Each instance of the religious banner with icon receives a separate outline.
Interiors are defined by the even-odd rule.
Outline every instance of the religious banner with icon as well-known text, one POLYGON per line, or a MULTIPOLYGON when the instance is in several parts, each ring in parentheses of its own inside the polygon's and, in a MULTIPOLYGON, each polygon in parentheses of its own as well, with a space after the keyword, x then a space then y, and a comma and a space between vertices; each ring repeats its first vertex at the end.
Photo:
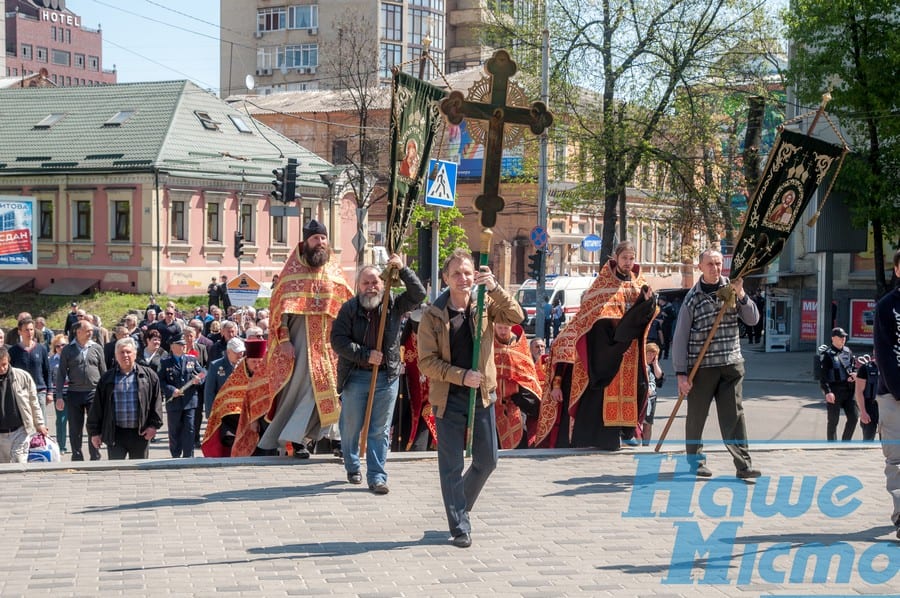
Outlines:
POLYGON ((395 72, 393 78, 393 88, 390 131, 391 169, 388 191, 386 247, 389 255, 395 253, 402 243, 412 210, 416 204, 428 166, 435 135, 442 122, 438 104, 446 95, 444 90, 402 72, 395 72))
POLYGON ((735 248, 730 277, 735 279, 769 264, 781 253, 798 220, 818 188, 830 173, 835 177, 845 154, 845 148, 801 133, 783 130, 772 151, 756 192, 751 199, 740 236, 735 248))

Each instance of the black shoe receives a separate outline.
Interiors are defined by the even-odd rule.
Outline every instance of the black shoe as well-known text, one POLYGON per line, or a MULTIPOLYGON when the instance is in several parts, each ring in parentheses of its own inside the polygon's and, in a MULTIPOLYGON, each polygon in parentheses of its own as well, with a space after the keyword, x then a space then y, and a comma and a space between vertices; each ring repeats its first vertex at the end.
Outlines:
POLYGON ((349 483, 357 485, 361 484, 362 478, 360 472, 347 473, 347 479, 349 483))
POLYGON ((736 471, 736 477, 740 479, 752 479, 761 477, 761 471, 754 469, 748 467, 744 469, 736 471))
POLYGON ((712 477, 712 473, 710 469, 704 464, 700 464, 696 467, 695 474, 699 477, 703 477, 705 478, 712 477))
POLYGON ((470 533, 462 533, 462 534, 455 536, 451 539, 451 544, 456 547, 461 548, 469 548, 472 544, 472 539, 470 533))
POLYGON ((293 449, 293 454, 295 458, 300 459, 310 459, 310 453, 303 444, 296 443, 292 443, 293 449))
POLYGON ((369 485, 369 490, 375 494, 380 495, 385 495, 389 493, 389 488, 386 483, 382 482, 377 482, 379 483, 369 485))

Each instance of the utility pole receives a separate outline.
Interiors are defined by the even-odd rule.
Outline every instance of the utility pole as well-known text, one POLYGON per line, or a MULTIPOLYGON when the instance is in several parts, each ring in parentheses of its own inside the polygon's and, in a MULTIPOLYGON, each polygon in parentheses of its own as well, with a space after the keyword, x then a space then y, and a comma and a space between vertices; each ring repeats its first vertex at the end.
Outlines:
MULTIPOLYGON (((540 144, 538 182, 538 226, 546 231, 548 216, 548 149, 549 139, 548 132, 545 128, 540 137, 540 144)), ((546 293, 546 282, 547 256, 546 247, 537 251, 544 251, 544 255, 539 269, 535 302, 536 307, 535 316, 535 337, 543 336, 545 328, 544 297, 546 293)), ((542 33, 541 100, 549 108, 549 31, 547 27, 546 6, 545 9, 544 20, 545 26, 542 33)))
MULTIPOLYGON (((431 223, 431 302, 433 303, 437 298, 440 288, 440 282, 441 278, 439 270, 439 241, 440 219, 441 208, 438 206, 434 206, 434 216, 431 223)), ((423 50, 419 66, 419 79, 424 80, 426 65, 429 59, 429 49, 431 42, 431 38, 427 36, 422 40, 423 50)), ((418 259, 425 259, 423 255, 418 259)))

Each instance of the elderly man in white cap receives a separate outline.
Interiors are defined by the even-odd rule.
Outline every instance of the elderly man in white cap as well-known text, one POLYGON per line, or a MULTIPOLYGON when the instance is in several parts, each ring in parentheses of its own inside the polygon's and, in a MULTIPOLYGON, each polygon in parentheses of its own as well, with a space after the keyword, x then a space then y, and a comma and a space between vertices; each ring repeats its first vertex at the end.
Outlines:
POLYGON ((209 364, 208 372, 204 388, 204 409, 207 419, 210 418, 214 400, 218 392, 225 383, 244 354, 246 346, 242 338, 234 337, 227 342, 225 355, 209 364))

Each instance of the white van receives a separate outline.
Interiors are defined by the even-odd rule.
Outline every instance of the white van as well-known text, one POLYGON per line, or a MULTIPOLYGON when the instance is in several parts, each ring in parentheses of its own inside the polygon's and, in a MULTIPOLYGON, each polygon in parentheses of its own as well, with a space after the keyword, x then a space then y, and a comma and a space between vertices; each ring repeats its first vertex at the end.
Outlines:
MULTIPOLYGON (((550 297, 551 306, 559 299, 563 306, 567 323, 579 311, 582 295, 594 281, 594 277, 580 276, 556 276, 550 275, 545 282, 545 294, 550 297)), ((533 279, 527 279, 518 290, 516 297, 526 314, 526 319, 523 325, 526 334, 535 334, 535 319, 537 307, 543 305, 543 297, 537 298, 537 281, 533 279)))

